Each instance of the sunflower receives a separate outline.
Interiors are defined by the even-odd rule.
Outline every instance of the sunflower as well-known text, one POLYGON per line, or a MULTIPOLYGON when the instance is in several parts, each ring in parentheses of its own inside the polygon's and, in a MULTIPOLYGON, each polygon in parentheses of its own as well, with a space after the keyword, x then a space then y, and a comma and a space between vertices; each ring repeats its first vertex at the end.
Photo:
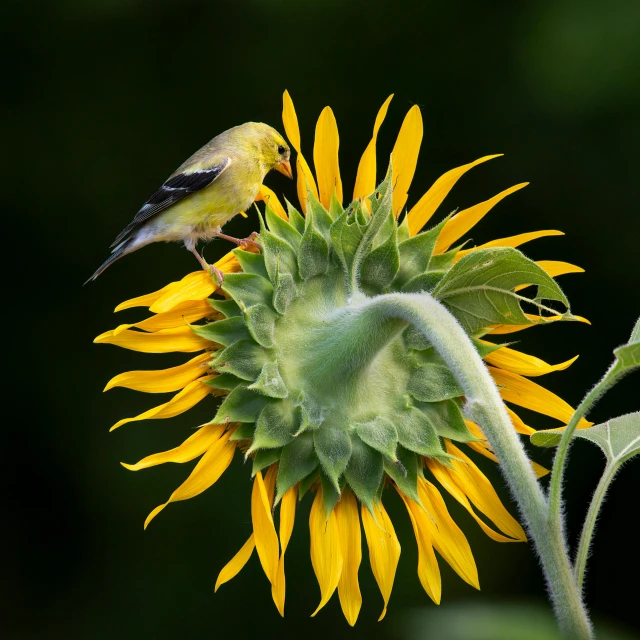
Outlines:
MULTIPOLYGON (((447 217, 432 228, 422 231, 459 178, 472 168, 497 156, 486 156, 445 173, 405 214, 423 132, 420 108, 412 106, 402 123, 385 179, 377 186, 376 140, 392 96, 379 108, 371 139, 359 164, 352 201, 345 209, 338 159, 339 137, 333 110, 325 107, 317 122, 313 152, 315 176, 303 155, 296 114, 289 93, 284 93, 283 121, 286 133, 297 153, 297 187, 301 212, 263 186, 257 199, 265 201, 264 217, 260 214, 260 253, 235 249, 215 264, 226 274, 221 289, 206 271, 195 272, 154 292, 119 304, 115 311, 146 306, 152 316, 101 334, 95 341, 148 353, 179 352, 197 354, 184 364, 160 371, 131 371, 114 377, 105 388, 124 387, 148 393, 178 392, 167 402, 113 425, 112 430, 133 421, 174 417, 212 395, 220 400, 216 415, 174 448, 122 466, 134 471, 169 462, 184 463, 200 458, 188 478, 145 520, 145 528, 170 503, 193 498, 216 483, 239 451, 252 462, 251 535, 219 573, 215 590, 238 574, 256 550, 281 616, 285 606, 285 554, 293 531, 297 504, 307 494, 313 496, 309 520, 311 562, 321 590, 316 614, 337 591, 347 623, 355 625, 362 602, 358 579, 364 530, 370 565, 384 602, 380 620, 385 616, 402 548, 382 501, 395 492, 405 505, 418 544, 418 579, 436 604, 442 597, 438 555, 465 581, 479 589, 478 572, 466 537, 449 513, 442 490, 461 504, 489 537, 498 542, 525 542, 526 533, 500 500, 490 482, 467 453, 498 461, 480 426, 472 421, 456 378, 422 334, 398 317, 380 320, 368 302, 429 291, 457 318, 486 362, 518 434, 534 433, 511 407, 521 407, 567 423, 574 411, 565 401, 530 379, 569 367, 576 358, 554 365, 496 342, 500 336, 558 320, 582 320, 569 313, 567 301, 553 277, 583 270, 566 262, 529 260, 515 247, 544 236, 562 235, 558 230, 535 231, 465 248, 457 242, 504 198, 527 185, 518 184, 481 203, 447 217), (565 305, 562 314, 550 305, 565 305)), ((547 471, 531 462, 539 478, 547 471)))

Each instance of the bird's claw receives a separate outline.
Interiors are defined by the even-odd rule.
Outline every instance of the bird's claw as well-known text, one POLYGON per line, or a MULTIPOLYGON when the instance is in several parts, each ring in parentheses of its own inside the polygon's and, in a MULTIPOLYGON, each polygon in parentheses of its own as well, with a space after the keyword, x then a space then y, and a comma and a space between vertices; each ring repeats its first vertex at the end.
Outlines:
POLYGON ((258 232, 253 232, 246 238, 238 241, 238 246, 244 250, 251 248, 255 249, 260 251, 260 245, 256 240, 259 236, 258 232))
POLYGON ((224 272, 212 265, 208 265, 208 270, 211 277, 216 279, 218 284, 218 288, 221 288, 224 278, 224 272))

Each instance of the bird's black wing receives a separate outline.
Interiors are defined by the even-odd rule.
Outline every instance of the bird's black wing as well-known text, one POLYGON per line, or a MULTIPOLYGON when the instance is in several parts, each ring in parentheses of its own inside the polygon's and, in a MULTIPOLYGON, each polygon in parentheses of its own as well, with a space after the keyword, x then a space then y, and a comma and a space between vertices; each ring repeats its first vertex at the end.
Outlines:
POLYGON ((229 166, 231 159, 227 156, 221 162, 210 168, 196 171, 192 173, 180 173, 167 180, 145 203, 138 212, 130 224, 120 233, 110 247, 114 247, 133 231, 138 228, 151 217, 163 211, 191 194, 208 186, 229 166))

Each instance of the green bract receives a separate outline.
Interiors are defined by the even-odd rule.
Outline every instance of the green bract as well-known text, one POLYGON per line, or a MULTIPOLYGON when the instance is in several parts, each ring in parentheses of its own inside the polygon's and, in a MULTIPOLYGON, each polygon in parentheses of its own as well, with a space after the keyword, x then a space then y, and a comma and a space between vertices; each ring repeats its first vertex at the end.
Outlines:
MULTIPOLYGON (((319 477, 328 514, 346 484, 370 510, 388 474, 403 492, 419 503, 416 486, 425 456, 448 462, 442 438, 466 443, 475 439, 465 424, 464 397, 452 373, 421 333, 401 319, 381 316, 375 307, 362 302, 391 293, 429 292, 445 304, 469 334, 480 335, 492 324, 531 324, 520 305, 526 301, 530 311, 559 313, 541 301, 567 302, 559 287, 542 269, 513 248, 478 250, 454 263, 457 249, 435 256, 433 251, 444 223, 410 238, 406 220, 398 225, 392 211, 391 168, 385 180, 369 200, 371 208, 356 200, 344 210, 335 199, 327 212, 310 191, 306 219, 290 205, 288 223, 267 207, 260 233, 261 254, 235 251, 244 273, 226 275, 222 288, 230 299, 211 302, 226 318, 193 329, 200 335, 224 346, 212 363, 219 375, 207 384, 229 392, 213 421, 241 423, 232 438, 246 441, 248 455, 253 454, 253 474, 278 460, 277 502, 293 484, 300 482, 300 496, 319 477), (513 289, 524 284, 535 285, 536 297, 525 297, 513 289)), ((485 355, 487 346, 477 348, 485 355)))

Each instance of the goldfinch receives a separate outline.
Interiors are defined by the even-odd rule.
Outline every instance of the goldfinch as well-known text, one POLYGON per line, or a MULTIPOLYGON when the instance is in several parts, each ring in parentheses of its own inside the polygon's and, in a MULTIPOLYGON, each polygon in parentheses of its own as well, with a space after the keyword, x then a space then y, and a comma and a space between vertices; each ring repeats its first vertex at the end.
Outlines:
POLYGON ((252 239, 239 240, 221 233, 221 227, 234 216, 248 208, 254 201, 267 173, 274 169, 291 178, 290 149, 283 137, 273 128, 265 124, 249 122, 232 128, 218 135, 184 162, 144 204, 131 222, 125 227, 112 244, 112 253, 87 282, 94 280, 109 266, 121 257, 153 242, 182 241, 187 249, 191 251, 205 270, 212 271, 222 280, 222 273, 205 262, 196 249, 198 240, 208 241, 218 236, 246 247, 252 239))

